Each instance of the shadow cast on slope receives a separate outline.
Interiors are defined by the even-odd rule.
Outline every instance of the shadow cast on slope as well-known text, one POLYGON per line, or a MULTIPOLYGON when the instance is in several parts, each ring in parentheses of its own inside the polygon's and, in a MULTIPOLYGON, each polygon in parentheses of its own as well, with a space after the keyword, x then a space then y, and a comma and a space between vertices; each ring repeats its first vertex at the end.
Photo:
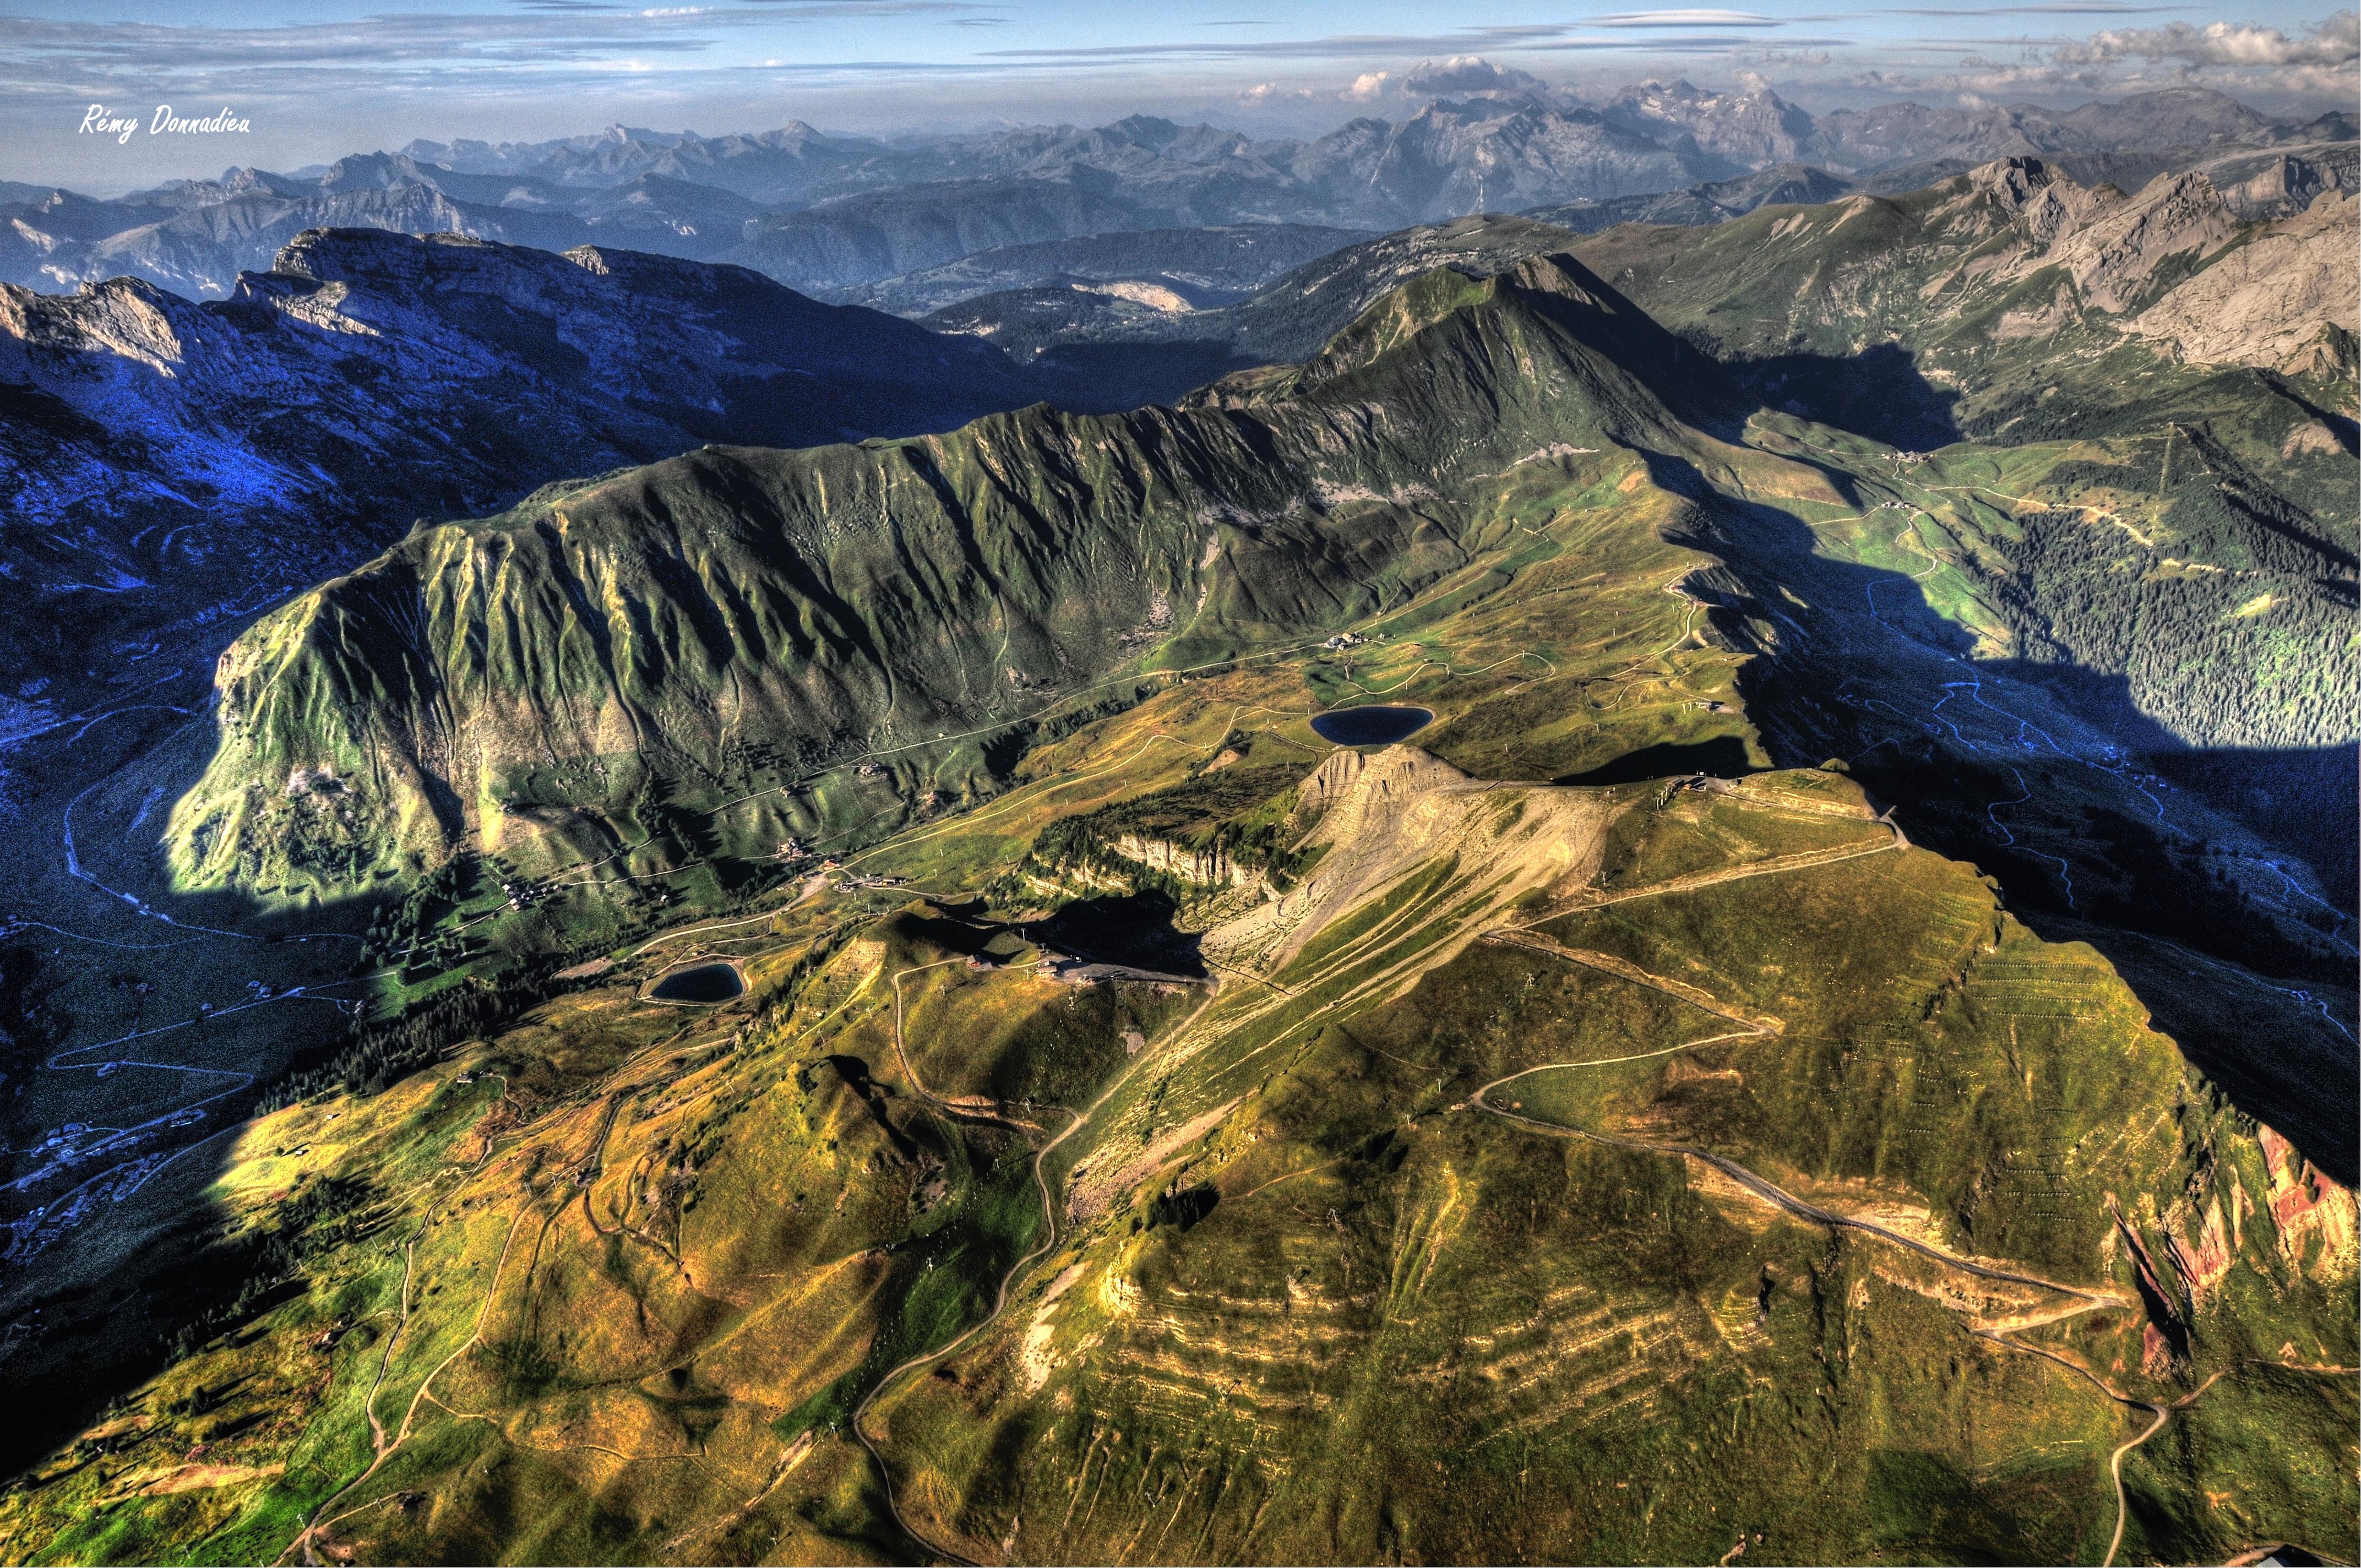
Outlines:
POLYGON ((1198 389, 1235 372, 1262 366, 1266 361, 1225 339, 1179 339, 1142 342, 1064 343, 1044 350, 1027 368, 1038 380, 1047 401, 1071 411, 1088 414, 1109 414, 1148 405, 1170 405, 1198 389))
MULTIPOLYGON (((298 1076, 365 1080, 370 1093, 545 995, 554 955, 511 966, 498 987, 449 986, 357 1036, 340 1002, 349 1001, 371 898, 303 910, 225 892, 181 897, 158 885, 150 848, 160 807, 202 772, 211 727, 161 703, 36 756, 12 758, 18 811, 0 828, 18 871, 0 898, 0 1123, 7 1170, 0 1193, 0 1399, 15 1417, 0 1433, 0 1474, 23 1474, 196 1344, 236 1338, 297 1290, 309 1248, 330 1242, 302 1205, 317 1183, 238 1214, 214 1192, 247 1126, 298 1076)), ((73 1468, 170 1435, 174 1423, 160 1421, 66 1456, 73 1468)))
POLYGON ((1851 356, 1803 353, 1724 360, 1732 379, 1763 405, 1907 450, 1928 450, 1965 439, 1953 415, 1961 394, 1927 380, 1911 351, 1895 343, 1876 344, 1851 356))
MULTIPOLYGON (((2090 942, 2113 963, 2165 1033, 2245 1111, 2271 1124, 2331 1176, 2350 1185, 2360 1171, 2361 1075, 2355 1068, 2350 910, 2308 906, 2290 879, 2285 903, 2268 904, 2255 890, 2273 884, 2268 861, 2230 864, 2205 834, 2215 811, 2301 860, 2320 853, 2320 842, 2289 834, 2306 818, 2283 784, 2262 811, 2218 782, 2339 775, 2349 751, 2213 753, 2186 747, 2150 721, 2102 729, 2104 718, 2133 711, 2120 675, 2075 667, 2061 687, 2059 666, 1975 660, 1969 633, 1937 613, 1910 576, 1820 554, 1808 528, 1788 513, 1722 497, 1678 458, 1653 457, 1661 483, 1700 502, 1695 526, 1675 541, 1730 562, 1726 581, 1701 589, 1717 638, 1757 654, 1739 677, 1750 715, 1779 766, 1842 764, 1905 824, 1914 840, 1994 876, 2013 914, 2047 940, 2090 942), (2058 707, 2100 735, 2070 733, 2058 707), (2095 708, 2065 697, 2104 691, 2095 708), (2159 773, 2191 781, 2177 791, 2159 773)), ((2350 798, 2325 784, 2322 811, 2350 811, 2350 798)))
POLYGON ((1760 771, 1749 759, 1745 742, 1740 736, 1725 735, 1688 743, 1658 743, 1619 756, 1602 766, 1551 780, 1554 784, 1595 786, 1642 782, 1681 775, 1703 775, 1723 779, 1737 779, 1760 771))
POLYGON ((1210 974, 1200 953, 1200 936, 1176 927, 1177 905, 1160 892, 1149 892, 1081 899, 1060 907, 1052 916, 1028 927, 1028 935, 1044 945, 1092 961, 1203 980, 1210 974))

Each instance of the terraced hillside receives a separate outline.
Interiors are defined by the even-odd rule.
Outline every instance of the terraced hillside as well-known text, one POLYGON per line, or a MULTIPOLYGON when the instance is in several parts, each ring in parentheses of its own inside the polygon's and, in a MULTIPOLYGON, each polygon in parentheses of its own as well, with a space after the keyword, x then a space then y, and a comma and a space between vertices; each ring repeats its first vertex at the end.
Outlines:
MULTIPOLYGON (((211 755, 161 753, 81 799, 68 821, 115 941, 187 943, 175 976, 259 970, 260 997, 164 1020, 139 978, 0 992, 42 1042, 18 1064, 48 1137, 21 1135, 0 1309, 24 1480, 0 1497, 0 1552, 38 1561, 1499 1560, 2199 1561, 2283 1545, 2356 1555, 2356 1288, 2350 912, 2300 858, 2123 746, 2105 679, 2057 680, 2015 641, 1975 541, 2029 532, 2081 463, 2129 466, 2135 434, 1909 450, 1760 401, 1573 259, 1537 256, 1488 279, 1431 270, 1372 303, 1308 362, 1232 376, 1180 408, 1093 419, 1028 409, 938 436, 777 453, 728 447, 545 492, 500 518, 436 526, 261 622, 225 659, 211 755), (1430 715, 1406 745, 1336 748, 1312 724, 1375 702, 1430 715), (251 1024, 332 996, 368 1000, 296 1056, 251 1024), (688 966, 728 967, 709 1004, 654 993, 688 966)), ((2281 440, 2313 416, 2289 400, 2249 407, 2236 441, 2281 440)))
POLYGON ((380 1094, 294 1104, 245 1128, 214 1189, 235 1232, 281 1238, 302 1263, 270 1305, 192 1350, 1 1505, 0 1528, 42 1560, 1165 1560, 1421 1557, 1872 1560, 2202 1558, 2286 1541, 2351 1551, 2353 1199, 2194 1074, 2098 952, 2032 936, 1972 870, 1914 847, 1839 773, 1773 771, 1725 784, 1559 786, 1481 780, 1408 746, 1290 767, 1313 745, 1279 676, 1236 675, 1083 729, 985 825, 906 834, 857 864, 955 884, 979 838, 1040 831, 1109 792, 1207 796, 1237 767, 1298 773, 1268 806, 1312 858, 1300 879, 1214 914, 1197 939, 1215 987, 1165 977, 1060 982, 1038 907, 824 878, 752 915, 636 948, 596 983, 380 1094), (700 950, 741 965, 750 999, 687 1014, 639 1001, 647 977, 700 950))

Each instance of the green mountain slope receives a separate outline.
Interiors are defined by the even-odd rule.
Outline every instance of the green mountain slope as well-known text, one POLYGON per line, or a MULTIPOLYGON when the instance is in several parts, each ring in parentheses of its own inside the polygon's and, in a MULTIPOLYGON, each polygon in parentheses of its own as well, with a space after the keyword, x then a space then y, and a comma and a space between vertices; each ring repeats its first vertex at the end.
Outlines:
POLYGON ((1662 331, 1566 261, 1538 260, 1481 283, 1440 270, 1388 297, 1301 371, 1213 389, 1194 407, 1093 419, 1037 408, 939 436, 787 453, 721 448, 540 495, 500 518, 423 529, 371 565, 292 602, 249 630, 221 662, 221 754, 170 818, 174 860, 188 883, 347 893, 377 874, 438 860, 470 832, 497 850, 550 833, 574 853, 644 838, 652 811, 783 784, 812 767, 879 759, 920 789, 970 795, 991 786, 984 752, 1052 706, 1111 694, 1117 675, 1224 656, 1341 626, 1391 606, 1471 559, 1478 522, 1452 492, 1468 477, 1570 447, 1694 442, 1648 384, 1680 376, 1681 352, 1662 331))
MULTIPOLYGON (((1715 790, 1498 784, 1406 747, 1282 766, 1312 740, 1299 715, 1234 727, 1240 707, 1285 703, 1290 675, 1239 673, 1085 727, 986 823, 928 826, 878 847, 862 869, 959 883, 980 839, 1044 830, 1093 791, 1231 811, 1236 769, 1299 778, 1259 808, 1310 860, 1285 893, 1212 891, 1192 921, 1219 985, 1046 979, 1060 950, 1029 899, 917 901, 846 878, 720 932, 694 928, 383 1094, 294 1104, 245 1132, 216 1190, 235 1238, 282 1238, 294 1278, 135 1394, 0 1510, 0 1532, 38 1561, 313 1555, 340 1560, 1183 1562, 1378 1559, 1695 1562, 1729 1553, 1815 1561, 2199 1560, 2285 1541, 2350 1554, 2354 1201, 2193 1074, 2102 956, 2026 932, 1972 870, 1911 846, 1837 773, 1770 772, 1715 790), (753 992, 717 1012, 644 1002, 658 971, 700 951, 739 963, 753 992)), ((1075 928, 1115 940, 1105 904, 1075 928)))
MULTIPOLYGON (((2350 927, 2300 864, 2126 755, 2088 692, 2023 658, 1979 554, 2046 529, 2067 461, 2128 463, 2116 436, 1916 453, 1751 401, 1727 374, 1572 261, 1542 257, 1488 279, 1431 270, 1378 300, 1304 363, 1233 376, 1180 408, 1094 420, 1026 410, 944 436, 785 453, 724 448, 548 491, 501 518, 434 527, 253 629, 222 668, 219 749, 166 829, 177 874, 301 936, 374 904, 359 987, 371 1015, 313 1046, 236 1130, 120 1201, 65 1156, 20 1184, 8 1359, 27 1483, 0 1500, 0 1542, 25 1559, 434 1561, 2200 1561, 2292 1542, 2327 1558, 2356 1552, 2350 927), (1407 746, 1334 747, 1313 724, 1370 702, 1431 714, 1407 746)), ((83 807, 92 863, 128 883, 137 817, 162 773, 125 778, 83 807)), ((94 1062, 112 1025, 70 1022, 60 1059, 94 1062)))

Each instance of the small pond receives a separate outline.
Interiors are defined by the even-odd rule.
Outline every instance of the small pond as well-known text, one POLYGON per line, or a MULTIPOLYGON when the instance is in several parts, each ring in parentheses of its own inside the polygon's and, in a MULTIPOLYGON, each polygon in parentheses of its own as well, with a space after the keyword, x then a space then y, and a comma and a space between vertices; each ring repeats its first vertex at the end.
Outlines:
POLYGON ((1379 746, 1399 741, 1426 727, 1434 718, 1429 709, 1410 706, 1374 705, 1332 710, 1312 718, 1310 727, 1323 739, 1341 746, 1379 746))
POLYGON ((708 962, 671 970, 660 977, 649 994, 652 999, 669 1002, 710 1004, 730 1001, 743 993, 744 984, 734 965, 721 962, 708 962))

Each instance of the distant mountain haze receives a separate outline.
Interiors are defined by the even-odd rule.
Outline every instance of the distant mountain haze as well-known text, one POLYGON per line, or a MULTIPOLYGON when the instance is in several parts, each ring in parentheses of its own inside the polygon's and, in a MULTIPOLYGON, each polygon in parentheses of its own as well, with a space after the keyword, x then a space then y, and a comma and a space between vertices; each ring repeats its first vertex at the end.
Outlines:
POLYGON ((806 291, 859 291, 982 252, 1110 234, 1247 225, 1298 225, 1378 232, 1477 213, 1649 198, 1794 166, 1899 191, 2001 156, 2191 161, 2224 152, 2351 142, 2356 127, 2341 112, 2306 123, 2275 120, 2210 89, 2170 89, 2060 112, 2030 105, 1966 109, 1900 104, 1815 116, 1763 87, 1714 93, 1679 81, 1637 84, 1593 104, 1545 91, 1434 101, 1400 121, 1357 118, 1314 140, 1268 139, 1138 115, 1101 127, 1046 126, 892 140, 830 135, 796 121, 770 133, 713 137, 627 129, 533 144, 417 141, 291 175, 246 169, 103 201, 41 187, 0 183, 0 279, 46 290, 129 275, 196 297, 228 293, 241 271, 265 270, 280 247, 306 228, 367 226, 416 234, 445 232, 556 250, 590 243, 745 265, 806 291))

